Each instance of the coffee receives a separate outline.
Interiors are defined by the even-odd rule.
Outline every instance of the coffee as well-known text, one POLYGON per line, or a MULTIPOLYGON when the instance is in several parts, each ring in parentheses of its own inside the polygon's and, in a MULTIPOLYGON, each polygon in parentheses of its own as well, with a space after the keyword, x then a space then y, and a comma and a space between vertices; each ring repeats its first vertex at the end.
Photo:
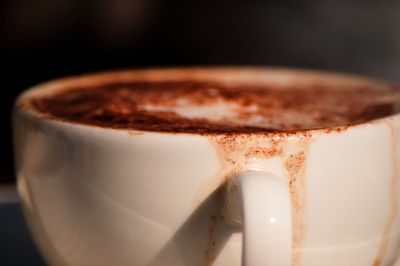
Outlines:
POLYGON ((393 86, 376 87, 365 85, 347 87, 342 84, 334 84, 319 82, 304 85, 293 82, 289 84, 258 83, 249 81, 236 84, 234 80, 226 81, 197 78, 186 79, 164 80, 149 80, 137 78, 131 81, 119 81, 83 86, 70 86, 54 93, 30 98, 30 103, 35 109, 54 119, 105 127, 154 131, 200 133, 257 132, 294 131, 299 130, 346 126, 364 122, 396 113, 400 98, 399 89, 393 86))

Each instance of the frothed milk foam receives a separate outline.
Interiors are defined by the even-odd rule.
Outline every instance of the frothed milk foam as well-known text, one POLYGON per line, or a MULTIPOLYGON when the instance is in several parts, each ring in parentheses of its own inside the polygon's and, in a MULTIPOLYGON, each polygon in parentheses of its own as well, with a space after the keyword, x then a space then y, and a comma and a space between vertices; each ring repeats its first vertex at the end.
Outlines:
POLYGON ((284 82, 269 82, 268 78, 262 79, 262 72, 255 78, 242 78, 240 70, 226 70, 210 69, 210 73, 214 73, 215 77, 207 75, 207 70, 180 70, 185 75, 168 75, 168 71, 159 71, 158 78, 152 78, 145 71, 143 75, 137 74, 130 80, 117 79, 108 81, 71 85, 51 93, 31 98, 29 104, 35 109, 51 118, 80 123, 108 127, 156 131, 212 133, 225 132, 271 132, 346 126, 390 115, 397 112, 400 95, 397 87, 358 82, 333 82, 334 78, 329 77, 329 83, 318 77, 313 81, 312 77, 304 80, 308 73, 298 74, 298 83, 295 76, 284 82), (190 71, 198 74, 190 76, 190 71), (235 71, 239 78, 235 79, 235 71))

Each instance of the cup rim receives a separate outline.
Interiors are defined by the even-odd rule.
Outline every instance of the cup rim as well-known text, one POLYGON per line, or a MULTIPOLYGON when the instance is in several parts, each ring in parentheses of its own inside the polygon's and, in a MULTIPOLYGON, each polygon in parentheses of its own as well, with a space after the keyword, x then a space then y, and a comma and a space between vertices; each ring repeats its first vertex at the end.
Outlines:
POLYGON ((140 134, 145 133, 183 135, 281 135, 287 136, 300 134, 321 133, 339 133, 348 129, 379 123, 395 118, 400 117, 400 112, 374 119, 348 125, 303 129, 289 130, 238 132, 207 132, 203 133, 195 132, 156 131, 127 128, 118 128, 78 122, 55 117, 39 111, 30 104, 30 97, 52 94, 76 86, 96 87, 96 85, 139 80, 154 81, 175 81, 186 78, 193 78, 199 80, 210 78, 223 82, 235 79, 235 82, 243 82, 247 84, 265 82, 265 84, 280 79, 284 82, 300 82, 306 84, 318 84, 318 81, 328 84, 342 84, 348 87, 365 85, 386 88, 396 86, 394 83, 371 77, 361 75, 321 70, 280 67, 229 66, 206 66, 198 67, 194 66, 186 67, 174 67, 127 69, 103 71, 59 78, 44 82, 31 87, 22 92, 14 102, 13 113, 21 112, 26 116, 37 120, 70 126, 115 132, 127 132, 131 134, 140 134))

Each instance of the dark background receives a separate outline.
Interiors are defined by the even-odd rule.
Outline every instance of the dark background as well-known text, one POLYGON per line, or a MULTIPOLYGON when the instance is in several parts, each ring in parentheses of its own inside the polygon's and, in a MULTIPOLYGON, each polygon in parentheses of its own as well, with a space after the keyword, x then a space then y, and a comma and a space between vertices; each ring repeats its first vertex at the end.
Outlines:
POLYGON ((1 0, 0 5, 0 54, 1 78, 0 119, 2 127, 0 132, 0 182, 14 182, 12 164, 10 116, 13 101, 18 93, 30 86, 52 78, 100 70, 136 67, 231 64, 269 65, 314 68, 365 74, 400 82, 400 0, 305 0, 299 1, 245 0, 217 1, 193 0, 1 0))

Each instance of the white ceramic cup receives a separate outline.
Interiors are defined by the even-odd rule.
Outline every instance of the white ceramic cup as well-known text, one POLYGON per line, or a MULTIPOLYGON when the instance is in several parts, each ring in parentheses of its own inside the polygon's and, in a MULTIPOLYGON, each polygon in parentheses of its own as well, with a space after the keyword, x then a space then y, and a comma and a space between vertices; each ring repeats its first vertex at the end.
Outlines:
POLYGON ((187 265, 344 266, 392 266, 399 253, 400 240, 399 191, 399 137, 400 115, 394 115, 354 126, 287 133, 243 134, 206 134, 153 132, 105 128, 49 119, 29 106, 29 96, 47 94, 72 86, 84 86, 137 79, 164 80, 210 78, 241 83, 251 81, 278 85, 293 84, 310 85, 323 83, 353 89, 360 86, 391 86, 385 82, 339 74, 308 71, 276 69, 183 69, 128 71, 98 74, 54 81, 34 87, 20 96, 15 106, 13 122, 18 189, 29 226, 37 245, 50 265, 64 266, 155 265, 187 265))

